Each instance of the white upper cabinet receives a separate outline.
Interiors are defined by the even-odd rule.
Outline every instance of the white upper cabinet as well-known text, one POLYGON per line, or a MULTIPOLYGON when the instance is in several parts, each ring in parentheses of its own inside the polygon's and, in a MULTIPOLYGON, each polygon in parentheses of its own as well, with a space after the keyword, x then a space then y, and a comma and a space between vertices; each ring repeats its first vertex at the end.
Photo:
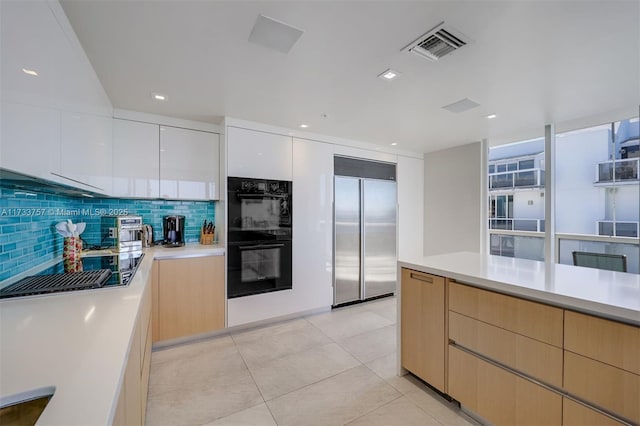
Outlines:
POLYGON ((160 197, 168 199, 214 200, 219 198, 219 134, 165 126, 160 126, 160 197))
POLYGON ((56 179, 51 173, 58 173, 60 166, 60 113, 50 108, 13 103, 2 103, 2 116, 0 143, 0 167, 45 179, 56 179))
POLYGON ((61 117, 60 173, 61 177, 89 185, 96 191, 106 194, 110 194, 112 185, 112 119, 108 117, 80 113, 62 112, 61 117))
POLYGON ((53 1, 0 1, 1 79, 0 87, 2 139, 0 145, 0 166, 18 172, 59 182, 80 188, 109 194, 111 187, 112 106, 59 3, 53 1))
POLYGON ((113 119, 113 184, 112 195, 118 197, 143 198, 160 198, 160 191, 159 182, 160 168, 159 125, 119 119, 113 119))
POLYGON ((291 181, 293 176, 292 167, 292 138, 288 136, 232 127, 227 127, 228 176, 291 181))

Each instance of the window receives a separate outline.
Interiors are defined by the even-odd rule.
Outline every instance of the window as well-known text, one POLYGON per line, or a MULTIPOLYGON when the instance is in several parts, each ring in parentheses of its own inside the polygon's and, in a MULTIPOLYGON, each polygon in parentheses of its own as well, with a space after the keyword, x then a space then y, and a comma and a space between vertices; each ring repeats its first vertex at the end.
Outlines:
POLYGON ((493 165, 497 171, 502 173, 490 174, 488 179, 489 201, 488 221, 490 254, 539 260, 544 260, 544 139, 538 139, 493 147, 489 151, 489 171, 493 165), (541 164, 540 168, 535 168, 535 164, 541 164))
POLYGON ((528 159, 530 160, 523 160, 519 161, 519 170, 533 169, 534 167, 534 160, 532 159, 528 159))
POLYGON ((634 156, 633 148, 638 144, 640 131, 638 119, 638 118, 556 134, 555 207, 556 237, 558 241, 559 263, 573 264, 573 251, 627 255, 627 272, 638 273, 640 260, 638 240, 640 221, 640 189, 638 175, 640 157, 634 156))

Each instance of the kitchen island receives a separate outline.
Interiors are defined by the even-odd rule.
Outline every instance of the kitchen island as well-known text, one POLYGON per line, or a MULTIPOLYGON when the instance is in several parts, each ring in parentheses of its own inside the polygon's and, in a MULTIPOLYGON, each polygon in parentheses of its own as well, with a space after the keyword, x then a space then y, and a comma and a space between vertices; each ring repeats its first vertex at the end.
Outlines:
POLYGON ((47 386, 56 386, 56 391, 37 423, 43 425, 111 425, 114 421, 130 352, 135 344, 136 326, 143 309, 143 296, 149 293, 154 260, 225 255, 224 246, 188 244, 180 248, 153 247, 145 250, 145 256, 129 286, 5 299, 0 302, 0 396, 7 396, 47 386))
POLYGON ((640 293, 640 275, 470 253, 453 253, 398 262, 398 275, 401 279, 398 301, 399 375, 409 371, 444 394, 453 398, 474 415, 493 424, 638 424, 640 420, 640 293))

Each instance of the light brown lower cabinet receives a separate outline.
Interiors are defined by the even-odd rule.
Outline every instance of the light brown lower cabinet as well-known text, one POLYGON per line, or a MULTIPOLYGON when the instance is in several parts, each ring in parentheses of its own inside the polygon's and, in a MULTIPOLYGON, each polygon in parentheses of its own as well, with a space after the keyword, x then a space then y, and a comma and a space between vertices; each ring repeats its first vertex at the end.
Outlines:
POLYGON ((457 344, 534 378, 558 388, 562 388, 563 372, 563 350, 559 348, 460 314, 449 310, 449 338, 457 344))
POLYGON ((153 307, 158 329, 153 338, 154 342, 190 336, 214 331, 224 328, 225 317, 224 274, 224 256, 207 256, 203 257, 157 260, 157 284, 154 294, 154 300, 158 303, 153 307))
POLYGON ((448 394, 460 402, 466 407, 497 426, 504 425, 512 426, 517 425, 562 425, 562 396, 532 382, 455 347, 449 346, 448 394))
POLYGON ((563 426, 619 426, 623 424, 611 418, 592 409, 567 398, 563 398, 563 426))
POLYGON ((618 368, 565 350, 564 384, 565 390, 570 394, 623 417, 636 424, 640 424, 640 376, 618 368))
POLYGON ((123 426, 143 425, 145 420, 151 351, 151 335, 152 331, 151 312, 151 283, 147 283, 142 299, 137 320, 135 324, 125 371, 124 380, 121 386, 118 402, 112 425, 123 426))
POLYGON ((445 278, 407 269, 403 269, 401 284, 401 349, 402 366, 430 384, 440 391, 445 393, 445 353, 446 347, 445 316, 445 278))

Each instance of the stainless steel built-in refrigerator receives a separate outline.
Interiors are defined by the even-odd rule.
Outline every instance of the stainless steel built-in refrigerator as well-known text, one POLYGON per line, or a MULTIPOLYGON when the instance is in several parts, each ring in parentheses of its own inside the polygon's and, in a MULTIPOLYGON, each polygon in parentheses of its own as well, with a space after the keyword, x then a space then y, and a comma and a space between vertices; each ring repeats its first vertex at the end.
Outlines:
POLYGON ((366 161, 342 157, 335 157, 334 170, 334 306, 371 298, 395 292, 397 275, 396 232, 397 202, 395 174, 395 165, 391 164, 366 161))

